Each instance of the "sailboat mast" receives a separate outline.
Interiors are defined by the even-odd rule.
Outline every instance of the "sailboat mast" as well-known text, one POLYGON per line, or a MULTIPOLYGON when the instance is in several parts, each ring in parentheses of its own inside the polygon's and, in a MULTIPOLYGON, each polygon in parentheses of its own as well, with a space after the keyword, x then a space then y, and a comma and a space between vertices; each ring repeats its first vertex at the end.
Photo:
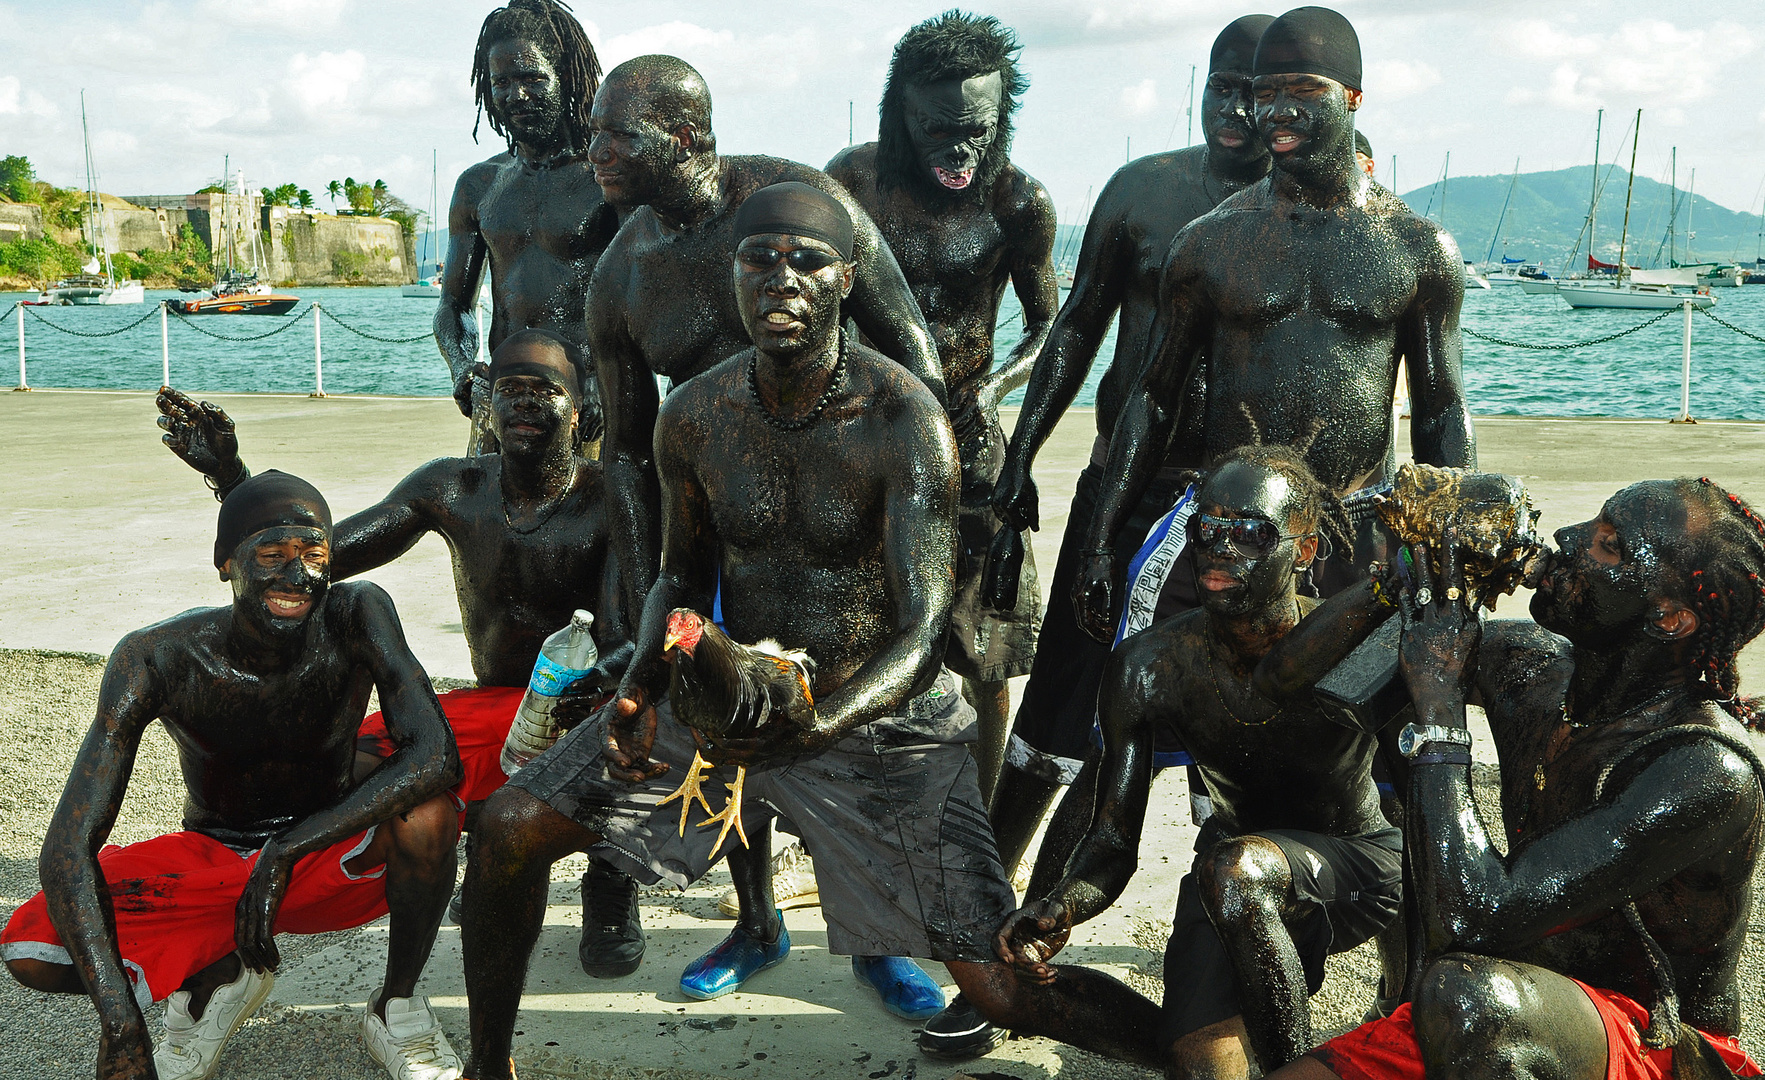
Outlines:
POLYGON ((1688 188, 1687 211, 1687 225, 1686 229, 1687 241, 1687 262, 1691 263, 1696 261, 1692 251, 1692 242, 1694 235, 1691 225, 1691 218, 1695 204, 1695 166, 1691 171, 1688 188))
POLYGON ((1494 248, 1499 238, 1505 218, 1505 214, 1516 186, 1520 159, 1517 157, 1511 180, 1498 218, 1498 222, 1486 253, 1485 265, 1492 261, 1494 248))
POLYGON ((1450 169, 1450 151, 1447 151, 1443 165, 1441 187, 1441 198, 1442 208, 1440 214, 1440 223, 1443 231, 1446 227, 1447 187, 1450 169))
POLYGON ((1675 145, 1672 149, 1670 172, 1670 214, 1668 226, 1668 232, 1670 267, 1677 265, 1675 224, 1677 216, 1676 163, 1676 155, 1677 149, 1675 145))
POLYGON ((1642 110, 1638 108, 1632 142, 1632 156, 1629 175, 1618 262, 1618 276, 1621 283, 1627 275, 1627 267, 1625 261, 1625 250, 1627 239, 1627 228, 1634 182, 1637 146, 1640 141, 1640 118, 1642 110))
POLYGON ((1597 219, 1597 203, 1599 188, 1598 166, 1600 159, 1600 147, 1603 124, 1603 109, 1599 109, 1596 116, 1596 128, 1595 149, 1587 226, 1589 257, 1596 257, 1595 234, 1597 219))

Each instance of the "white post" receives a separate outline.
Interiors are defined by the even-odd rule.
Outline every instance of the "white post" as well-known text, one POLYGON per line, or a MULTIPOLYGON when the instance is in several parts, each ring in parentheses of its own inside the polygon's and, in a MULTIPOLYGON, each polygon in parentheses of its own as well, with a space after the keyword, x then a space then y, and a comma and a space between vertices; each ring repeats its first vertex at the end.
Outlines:
POLYGON ((162 387, 169 387, 170 383, 169 374, 169 343, 167 302, 162 300, 160 304, 161 312, 162 368, 162 387))
POLYGON ((14 315, 17 325, 17 338, 19 373, 16 391, 29 391, 26 375, 26 351, 24 326, 26 314, 22 309, 22 301, 15 303, 14 315))
POLYGON ((313 320, 315 375, 315 391, 309 396, 319 398, 325 398, 322 369, 321 328, 321 307, 319 302, 315 301, 312 305, 313 320))
POLYGON ((1673 423, 1697 423, 1689 414, 1689 394, 1691 375, 1692 335, 1692 318, 1694 306, 1692 301, 1687 300, 1682 303, 1683 315, 1682 344, 1682 386, 1680 414, 1673 423))

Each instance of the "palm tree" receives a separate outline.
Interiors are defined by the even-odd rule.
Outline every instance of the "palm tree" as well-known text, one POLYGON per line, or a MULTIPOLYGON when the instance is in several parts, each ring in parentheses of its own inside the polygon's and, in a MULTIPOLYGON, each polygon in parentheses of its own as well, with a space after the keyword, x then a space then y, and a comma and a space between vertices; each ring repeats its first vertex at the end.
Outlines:
POLYGON ((313 197, 309 190, 303 188, 298 190, 296 197, 300 208, 305 209, 311 209, 313 202, 313 197))
POLYGON ((379 213, 386 209, 387 200, 389 195, 389 190, 384 180, 378 179, 374 183, 372 188, 373 194, 373 209, 375 213, 379 213))
POLYGON ((336 211, 336 202, 338 198, 342 193, 342 186, 338 180, 331 180, 326 187, 326 192, 332 202, 334 215, 336 211))

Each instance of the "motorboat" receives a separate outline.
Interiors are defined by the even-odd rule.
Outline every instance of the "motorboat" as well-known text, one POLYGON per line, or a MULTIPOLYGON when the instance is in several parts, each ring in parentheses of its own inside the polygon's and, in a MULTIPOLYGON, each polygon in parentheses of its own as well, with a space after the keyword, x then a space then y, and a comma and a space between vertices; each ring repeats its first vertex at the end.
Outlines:
POLYGON ((442 294, 441 276, 437 274, 421 278, 415 283, 405 285, 401 287, 401 296, 407 298, 440 298, 442 294))
POLYGON ((1491 282, 1469 261, 1464 261, 1465 288, 1470 289, 1491 289, 1491 282))
POLYGON ((181 315, 228 314, 284 315, 299 303, 299 297, 275 292, 270 285, 258 283, 255 272, 233 272, 223 276, 209 291, 209 295, 191 300, 174 299, 165 301, 171 310, 181 315))

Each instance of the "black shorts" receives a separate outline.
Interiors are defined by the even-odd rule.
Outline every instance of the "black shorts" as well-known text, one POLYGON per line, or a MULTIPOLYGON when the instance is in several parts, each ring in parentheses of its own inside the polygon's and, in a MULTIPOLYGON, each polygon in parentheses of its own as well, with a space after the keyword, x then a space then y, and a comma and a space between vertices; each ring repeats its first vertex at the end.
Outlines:
MULTIPOLYGON (((1253 834, 1278 844, 1287 859, 1298 900, 1296 915, 1287 923, 1305 973, 1309 992, 1315 994, 1323 982, 1326 956, 1348 950, 1370 939, 1392 922, 1401 908, 1402 838, 1400 830, 1393 828, 1353 837, 1336 837, 1295 830, 1265 830, 1253 834)), ((1231 961, 1203 906, 1195 867, 1181 879, 1172 932, 1166 949, 1160 1046, 1167 1048, 1184 1036, 1242 1013, 1231 961)), ((1224 830, 1205 825, 1197 842, 1197 866, 1225 836, 1224 830)))
MULTIPOLYGON (((1007 752, 1010 766, 1053 782, 1071 783, 1089 750, 1096 714, 1097 693, 1112 649, 1087 635, 1076 623, 1071 597, 1104 469, 1091 463, 1079 475, 1049 591, 1033 665, 1017 711, 1007 752)), ((1115 541, 1118 566, 1124 569, 1143 543, 1151 526, 1170 509, 1183 488, 1173 479, 1163 478, 1150 487, 1115 541)), ((1198 605, 1191 560, 1183 559, 1174 569, 1159 598, 1158 617, 1167 617, 1198 605)))

